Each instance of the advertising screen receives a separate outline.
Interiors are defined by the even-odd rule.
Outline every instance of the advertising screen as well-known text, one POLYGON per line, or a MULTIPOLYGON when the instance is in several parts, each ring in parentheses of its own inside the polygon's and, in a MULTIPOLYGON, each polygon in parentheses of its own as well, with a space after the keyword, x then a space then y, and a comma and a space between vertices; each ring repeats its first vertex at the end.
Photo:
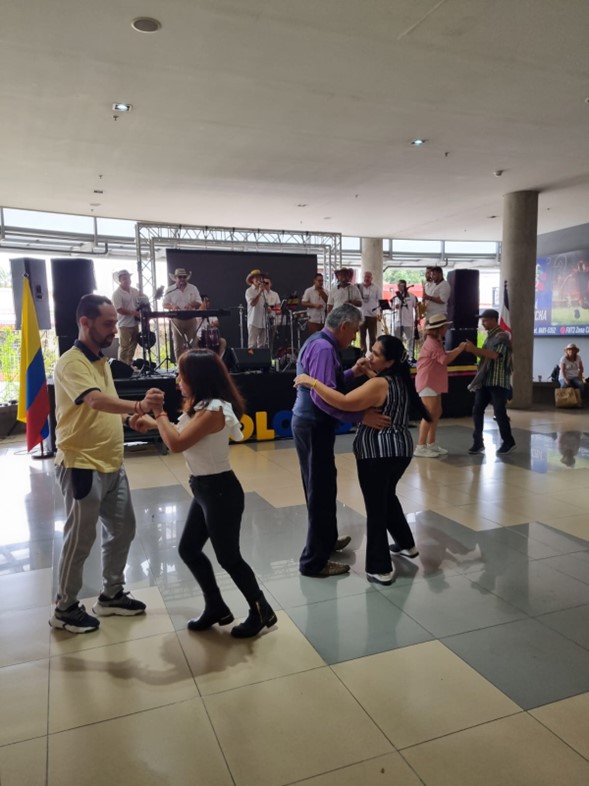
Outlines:
POLYGON ((534 336, 574 336, 589 335, 589 248, 545 257, 538 258, 536 268, 535 299, 535 313, 534 336))

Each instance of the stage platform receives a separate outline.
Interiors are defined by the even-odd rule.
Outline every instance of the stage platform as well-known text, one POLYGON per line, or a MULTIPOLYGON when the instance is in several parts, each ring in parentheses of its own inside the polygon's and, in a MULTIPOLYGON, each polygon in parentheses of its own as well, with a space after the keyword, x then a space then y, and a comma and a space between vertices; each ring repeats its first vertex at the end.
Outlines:
MULTIPOLYGON (((232 378, 246 400, 246 413, 242 419, 245 441, 264 441, 292 437, 290 425, 296 392, 293 386, 295 372, 262 372, 232 373, 232 378)), ((163 373, 114 380, 119 397, 132 400, 141 400, 148 388, 157 387, 164 391, 166 411, 173 417, 181 408, 181 396, 173 373, 163 373)), ((476 371, 475 366, 456 366, 449 368, 449 393, 442 396, 443 416, 450 418, 469 416, 472 411, 473 395, 466 389, 476 371)), ((130 429, 124 428, 124 442, 152 441, 165 453, 165 448, 156 433, 141 435, 130 429)), ((54 434, 55 424, 53 382, 49 380, 51 411, 51 445, 55 444, 54 434)), ((350 425, 343 423, 337 433, 346 433, 350 431, 350 425)))

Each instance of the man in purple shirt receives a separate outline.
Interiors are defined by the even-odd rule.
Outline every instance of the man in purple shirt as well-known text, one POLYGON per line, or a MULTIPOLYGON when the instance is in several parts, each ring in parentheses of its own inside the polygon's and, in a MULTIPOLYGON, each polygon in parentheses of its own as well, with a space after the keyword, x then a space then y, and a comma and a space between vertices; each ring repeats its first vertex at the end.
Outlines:
MULTIPOLYGON (((355 423, 362 422, 375 428, 382 428, 389 425, 390 419, 375 411, 363 413, 344 412, 327 405, 312 389, 299 387, 293 409, 292 430, 300 466, 308 512, 308 530, 306 544, 300 558, 300 571, 304 576, 325 577, 347 573, 350 566, 329 560, 333 551, 343 549, 349 542, 349 538, 338 539, 336 507, 337 487, 337 473, 334 454, 335 434, 340 421, 355 423)), ((310 336, 301 349, 297 363, 297 374, 306 373, 315 379, 341 392, 345 391, 347 381, 364 374, 362 359, 351 369, 343 372, 341 350, 347 347, 356 335, 362 317, 357 308, 347 303, 332 310, 328 316, 324 329, 310 336)))

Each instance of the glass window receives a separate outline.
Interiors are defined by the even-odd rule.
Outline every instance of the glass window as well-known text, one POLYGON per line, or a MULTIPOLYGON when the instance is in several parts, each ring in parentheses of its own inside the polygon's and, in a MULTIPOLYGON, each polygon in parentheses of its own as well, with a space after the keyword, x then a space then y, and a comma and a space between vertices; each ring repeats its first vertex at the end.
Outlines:
POLYGON ((102 218, 97 218, 97 230, 99 235, 105 235, 119 237, 135 237, 135 222, 127 220, 102 218))
POLYGON ((497 242, 453 241, 446 241, 444 245, 444 252, 450 254, 497 254, 497 242))
POLYGON ((93 234, 94 230, 93 218, 89 216, 82 216, 15 209, 4 208, 4 221, 6 226, 44 230, 63 231, 69 231, 77 233, 93 234))
POLYGON ((349 251, 360 251, 360 237, 352 237, 342 236, 342 249, 349 251))
POLYGON ((393 247, 393 253, 397 252, 431 254, 440 254, 442 247, 441 241, 429 240, 415 240, 393 239, 392 243, 393 247))

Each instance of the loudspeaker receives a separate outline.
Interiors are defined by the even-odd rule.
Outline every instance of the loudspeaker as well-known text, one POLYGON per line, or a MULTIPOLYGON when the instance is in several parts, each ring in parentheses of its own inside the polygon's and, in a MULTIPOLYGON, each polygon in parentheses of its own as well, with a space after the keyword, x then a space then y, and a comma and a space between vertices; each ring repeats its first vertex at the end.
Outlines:
POLYGON ((133 368, 125 363, 118 360, 119 359, 111 358, 109 362, 113 378, 117 380, 122 379, 128 379, 133 376, 133 368))
MULTIPOLYGON (((445 338, 445 347, 446 351, 452 350, 465 340, 470 340, 476 347, 477 341, 477 328, 468 328, 458 329, 452 328, 447 331, 445 338)), ((478 361, 473 354, 463 352, 453 361, 452 365, 473 365, 478 361)))
POLYGON ((49 297, 46 273, 46 264, 45 259, 27 258, 10 259, 14 306, 16 318, 16 329, 21 330, 23 275, 28 274, 30 286, 38 323, 40 331, 51 329, 51 322, 49 308, 49 297))
POLYGON ((342 366, 344 370, 352 368, 355 364, 358 359, 363 356, 362 351, 358 348, 354 346, 351 346, 341 350, 342 366))
POLYGON ((454 323, 453 327, 459 329, 476 328, 478 323, 479 303, 479 271, 470 269, 458 269, 449 272, 447 279, 451 287, 451 294, 447 305, 448 309, 447 316, 454 323))
POLYGON ((239 372, 246 371, 267 371, 271 365, 271 359, 270 350, 266 348, 249 349, 245 348, 232 348, 231 353, 234 370, 239 372))
MULTIPOLYGON (((53 283, 53 297, 55 309, 54 313, 56 334, 58 337, 71 338, 73 343, 78 334, 78 328, 76 320, 76 310, 82 295, 92 294, 96 286, 94 275, 93 260, 82 258, 51 258, 51 264, 53 283)), ((60 342, 60 353, 62 352, 60 342)))

